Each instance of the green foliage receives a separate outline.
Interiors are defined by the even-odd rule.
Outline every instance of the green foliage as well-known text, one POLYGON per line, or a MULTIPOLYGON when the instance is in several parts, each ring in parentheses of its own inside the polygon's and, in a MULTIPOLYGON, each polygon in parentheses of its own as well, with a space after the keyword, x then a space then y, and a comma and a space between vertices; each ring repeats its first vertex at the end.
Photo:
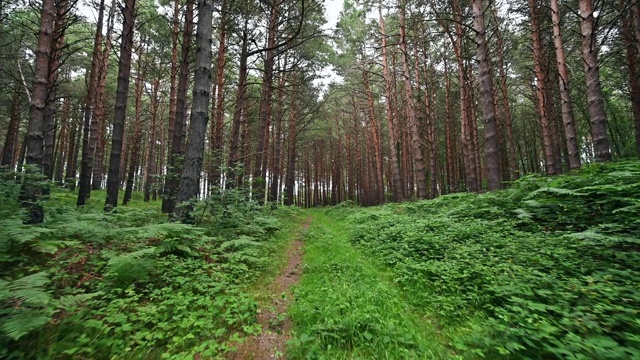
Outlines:
MULTIPOLYGON (((0 332, 0 358, 76 358, 109 359, 116 357, 182 359, 188 357, 216 358, 230 350, 231 344, 259 330, 255 322, 257 301, 247 288, 275 263, 267 259, 281 247, 282 238, 275 235, 283 227, 275 215, 247 200, 242 191, 235 190, 195 206, 202 211, 197 226, 169 222, 159 211, 159 203, 149 205, 133 201, 129 207, 118 208, 117 212, 104 213, 95 200, 81 208, 74 208, 75 195, 54 190, 49 201, 44 203, 48 221, 38 226, 22 224, 21 212, 9 213, 0 220, 0 332)), ((1 181, 0 189, 0 212, 18 202, 19 186, 9 181, 1 181)), ((91 198, 101 200, 101 192, 91 198)))
MULTIPOLYGON (((550 178, 531 176, 516 182, 512 189, 484 194, 455 194, 428 201, 366 209, 350 215, 351 241, 391 269, 394 281, 402 288, 413 307, 426 314, 435 314, 444 327, 467 329, 468 334, 452 342, 456 352, 465 357, 550 359, 557 358, 586 359, 631 359, 640 357, 639 288, 640 270, 640 162, 623 162, 615 164, 587 166, 580 174, 550 178)), ((345 209, 333 209, 337 216, 344 216, 345 209)))

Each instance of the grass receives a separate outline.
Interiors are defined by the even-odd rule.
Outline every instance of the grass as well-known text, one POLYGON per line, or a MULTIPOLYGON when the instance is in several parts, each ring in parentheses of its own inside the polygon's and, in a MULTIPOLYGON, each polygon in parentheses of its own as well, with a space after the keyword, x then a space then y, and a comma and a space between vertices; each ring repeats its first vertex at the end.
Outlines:
POLYGON ((305 254, 302 280, 295 291, 296 300, 289 311, 294 325, 294 337, 291 341, 288 355, 292 358, 333 359, 361 358, 366 359, 443 359, 452 357, 441 343, 445 340, 439 334, 435 323, 416 315, 404 299, 402 294, 389 280, 388 274, 371 260, 363 256, 349 243, 346 225, 318 210, 309 210, 308 214, 314 219, 305 237, 305 254))

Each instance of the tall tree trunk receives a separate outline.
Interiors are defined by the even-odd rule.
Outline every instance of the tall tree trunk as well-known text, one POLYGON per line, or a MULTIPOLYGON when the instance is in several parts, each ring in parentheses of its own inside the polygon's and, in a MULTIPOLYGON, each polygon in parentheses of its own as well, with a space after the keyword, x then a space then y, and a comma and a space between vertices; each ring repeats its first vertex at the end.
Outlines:
POLYGON ((66 96, 63 101, 62 110, 62 114, 60 122, 60 129, 59 143, 57 147, 56 155, 54 179, 61 186, 64 182, 64 167, 65 159, 68 147, 67 148, 67 143, 75 139, 69 138, 70 118, 69 120, 70 112, 70 99, 66 96))
POLYGON ((607 130, 607 122, 601 85, 600 80, 597 39, 596 34, 593 6, 593 0, 579 0, 580 14, 580 26, 582 38, 582 52, 587 90, 588 106, 595 160, 597 162, 607 162, 611 160, 610 145, 607 130))
POLYGON ((474 29, 476 33, 477 55, 480 85, 480 106, 484 120, 485 140, 485 155, 487 168, 488 190, 495 190, 502 188, 500 167, 499 146, 497 132, 496 116, 494 111, 493 100, 494 96, 485 34, 484 21, 484 11, 482 0, 472 0, 474 23, 474 29))
POLYGON ((410 133, 411 131, 411 139, 415 168, 417 186, 418 198, 423 199, 427 197, 427 190, 425 174, 425 166, 422 153, 422 147, 420 143, 420 135, 415 110, 411 80, 407 47, 405 20, 406 6, 406 0, 399 0, 400 12, 400 46, 402 54, 403 64, 403 69, 405 84, 405 93, 410 133))
MULTIPOLYGON (((237 177, 243 175, 237 173, 239 164, 240 140, 241 124, 244 105, 246 101, 247 81, 248 36, 248 18, 245 18, 242 40, 236 99, 233 118, 231 128, 229 153, 227 166, 228 168, 227 182, 226 187, 231 188, 239 185, 237 177)), ((244 169, 243 172, 249 171, 244 169)))
POLYGON ((198 0, 198 21, 196 37, 196 48, 193 98, 187 150, 177 201, 182 205, 175 208, 175 216, 185 222, 193 223, 192 204, 184 204, 198 197, 204 151, 206 130, 209 119, 208 113, 212 80, 211 71, 212 52, 211 43, 213 8, 213 0, 198 0))
POLYGON ((115 13, 117 5, 116 0, 113 0, 109 11, 107 29, 106 35, 104 39, 104 46, 100 59, 96 84, 97 88, 95 98, 95 103, 94 114, 91 124, 91 136, 90 140, 94 145, 95 151, 93 156, 92 179, 92 190, 98 190, 102 189, 104 166, 105 150, 107 141, 105 128, 106 122, 106 83, 109 64, 109 57, 111 54, 111 39, 114 27, 115 13))
POLYGON ((563 42, 560 29, 560 16, 558 0, 551 0, 551 5, 553 28, 553 35, 558 69, 562 116, 563 123, 570 169, 576 169, 581 167, 581 163, 575 121, 573 115, 572 103, 569 90, 570 88, 569 83, 568 70, 564 50, 563 42))
POLYGON ((284 205, 293 205, 294 198, 295 176, 295 166, 297 161, 296 157, 297 153, 296 145, 297 131, 297 110, 296 106, 297 90, 297 85, 294 84, 291 97, 291 104, 289 108, 289 112, 290 116, 289 121, 288 150, 288 156, 287 154, 288 163, 286 167, 285 184, 285 192, 284 205))
MULTIPOLYGON (((30 113, 30 120, 25 141, 26 147, 26 164, 34 167, 35 173, 41 173, 43 156, 43 122, 47 97, 49 92, 48 85, 49 60, 51 56, 56 9, 54 0, 42 0, 40 28, 35 60, 34 79, 31 98, 30 113)), ((27 211, 26 223, 34 224, 43 222, 44 218, 43 208, 38 201, 44 190, 38 179, 25 177, 21 189, 20 198, 22 205, 27 211)))
POLYGON ((0 166, 6 167, 12 171, 15 170, 15 150, 19 141, 19 133, 21 110, 21 106, 20 85, 16 82, 15 90, 12 97, 11 110, 10 119, 5 139, 0 166))
POLYGON ((149 141, 146 165, 146 178, 144 188, 144 201, 149 203, 151 196, 151 191, 153 187, 155 192, 156 176, 156 151, 157 143, 156 145, 157 124, 159 101, 158 95, 160 86, 160 79, 154 79, 153 83, 150 110, 151 114, 150 137, 149 141))
POLYGON ((185 149, 186 112, 187 92, 189 76, 189 65, 191 49, 191 38, 193 31, 193 0, 187 0, 187 8, 185 14, 185 26, 183 34, 182 49, 179 78, 178 83, 176 105, 176 113, 174 125, 173 137, 171 141, 171 152, 164 190, 162 206, 162 212, 169 214, 175 212, 176 198, 179 189, 180 179, 183 169, 185 149))
MULTIPOLYGON (((639 49, 636 45, 634 40, 636 40, 632 32, 633 26, 633 17, 640 15, 640 14, 635 14, 633 10, 630 14, 623 14, 621 29, 623 41, 626 49, 626 58, 629 80, 629 85, 631 96, 632 113, 633 113, 635 128, 636 152, 638 157, 640 157, 640 79, 638 76, 638 70, 637 65, 639 58, 639 49)), ((637 3, 633 5, 637 7, 637 3)))
MULTIPOLYGON (((282 126, 284 114, 284 88, 286 81, 286 77, 282 75, 278 88, 278 112, 276 120, 274 139, 272 149, 273 147, 273 158, 271 162, 271 180, 269 192, 269 201, 272 201, 274 206, 278 204, 278 193, 280 182, 281 163, 282 143, 282 126)), ((280 69, 282 72, 286 71, 287 65, 287 57, 286 54, 280 69)))
POLYGON ((94 101, 95 89, 97 80, 100 52, 102 41, 102 29, 104 14, 104 0, 101 0, 99 5, 98 16, 91 66, 89 73, 88 89, 85 101, 84 114, 84 120, 82 144, 82 152, 80 174, 79 191, 77 201, 77 206, 83 206, 90 197, 91 191, 91 179, 95 147, 95 143, 90 141, 91 123, 95 105, 94 101))
POLYGON ((74 110, 73 120, 71 129, 69 147, 65 175, 65 183, 68 183, 70 191, 75 191, 76 185, 76 178, 77 162, 79 153, 79 149, 82 135, 82 116, 80 112, 82 106, 78 106, 78 110, 74 110))
MULTIPOLYGON (((167 138, 169 147, 173 148, 171 143, 173 139, 175 129, 176 113, 177 89, 176 82, 178 70, 178 48, 179 42, 178 42, 180 30, 180 4, 181 0, 174 0, 172 27, 172 46, 171 57, 170 80, 169 110, 168 133, 168 138, 167 138)), ((169 158, 167 162, 171 163, 171 158, 169 158)), ((163 208, 163 212, 166 212, 163 208)))
POLYGON ((118 198, 118 194, 120 186, 120 163, 125 122, 131 66, 132 49, 133 45, 136 0, 126 0, 123 12, 124 17, 120 50, 120 56, 117 87, 116 94, 112 136, 112 141, 107 182, 107 196, 105 204, 105 212, 117 207, 118 198))
POLYGON ((124 197, 123 198, 123 205, 127 205, 132 196, 135 177, 139 164, 141 138, 142 124, 142 101, 145 71, 144 68, 144 45, 140 44, 138 53, 137 66, 137 73, 135 87, 135 101, 134 130, 132 138, 132 145, 129 153, 131 157, 129 164, 124 197))
POLYGON ((395 135, 395 128, 394 121, 396 121, 392 100, 393 100, 393 95, 392 81, 389 68, 387 54, 387 46, 385 26, 381 5, 379 7, 379 20, 381 36, 383 73, 385 84, 386 99, 385 104, 389 142, 389 148, 391 167, 394 199, 399 202, 404 201, 404 188, 401 180, 400 171, 398 160, 398 156, 397 141, 395 135))
POLYGON ((261 95, 259 115, 260 117, 260 124, 253 173, 254 184, 253 189, 254 196, 260 204, 264 201, 264 195, 266 171, 266 163, 268 147, 269 131, 271 120, 271 99, 273 80, 276 32, 280 13, 279 8, 282 0, 273 0, 273 4, 271 4, 270 18, 268 28, 267 47, 266 56, 264 64, 261 95))
POLYGON ((544 58, 543 53, 543 46, 541 41, 539 19, 540 14, 536 0, 529 0, 529 4, 531 27, 531 32, 533 47, 533 53, 536 81, 536 96, 538 113, 542 130, 543 149, 545 155, 546 173, 550 175, 556 174, 556 168, 552 135, 552 130, 551 121, 548 114, 547 97, 545 93, 547 88, 547 73, 543 65, 544 58))
MULTIPOLYGON (((496 26, 496 36, 498 48, 498 54, 501 94, 502 92, 502 103, 504 114, 504 123, 508 141, 508 164, 510 177, 513 181, 519 178, 519 171, 516 158, 516 152, 515 141, 513 135, 513 119, 508 95, 507 76, 505 69, 504 56, 504 45, 500 26, 496 26)), ((501 20, 498 17, 496 6, 492 6, 494 16, 497 22, 501 20)))
POLYGON ((224 118, 225 111, 224 104, 225 100, 224 81, 224 74, 226 63, 226 33, 227 1, 223 0, 221 6, 222 10, 221 13, 219 33, 219 41, 217 58, 216 79, 216 88, 217 92, 216 96, 215 115, 214 122, 211 126, 214 131, 212 146, 213 164, 212 179, 209 181, 214 181, 217 186, 220 186, 219 180, 220 176, 220 168, 222 165, 224 118))
POLYGON ((373 97, 369 83, 367 71, 366 68, 363 72, 363 81, 365 90, 367 97, 367 106, 369 118, 369 126, 371 135, 373 142, 373 150, 375 161, 375 184, 374 188, 376 192, 376 204, 380 204, 384 203, 384 187, 383 164, 383 160, 381 142, 375 113, 373 97))

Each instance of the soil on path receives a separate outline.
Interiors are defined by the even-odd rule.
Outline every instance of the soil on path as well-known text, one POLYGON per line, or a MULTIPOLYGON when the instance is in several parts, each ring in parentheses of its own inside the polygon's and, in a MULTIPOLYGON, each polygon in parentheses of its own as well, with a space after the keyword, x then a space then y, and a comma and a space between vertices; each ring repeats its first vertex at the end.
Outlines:
POLYGON ((286 343, 290 338, 291 322, 285 313, 291 301, 290 288, 299 281, 301 274, 301 266, 303 255, 303 243, 300 239, 310 226, 312 220, 309 216, 302 226, 296 240, 291 243, 286 252, 287 258, 287 264, 276 278, 268 286, 265 292, 270 295, 270 299, 261 304, 257 320, 262 329, 261 333, 250 337, 243 343, 239 345, 237 351, 229 354, 228 358, 232 360, 248 360, 281 359, 285 358, 286 343))

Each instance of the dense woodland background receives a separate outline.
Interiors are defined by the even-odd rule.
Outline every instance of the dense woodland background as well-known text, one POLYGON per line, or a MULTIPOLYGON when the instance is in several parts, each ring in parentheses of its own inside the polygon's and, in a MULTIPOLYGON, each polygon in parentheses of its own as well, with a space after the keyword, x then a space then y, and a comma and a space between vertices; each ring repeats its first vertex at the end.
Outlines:
MULTIPOLYGON (((24 164, 34 165, 48 179, 79 193, 77 204, 82 206, 94 190, 108 188, 107 208, 118 206, 117 193, 124 190, 124 205, 134 190, 144 191, 145 201, 162 198, 162 211, 173 214, 178 203, 233 187, 251 186, 253 199, 306 206, 354 201, 364 205, 436 196, 453 192, 498 189, 527 173, 560 174, 590 162, 634 157, 640 153, 640 85, 637 71, 640 46, 640 5, 635 1, 468 2, 460 1, 346 1, 336 29, 326 30, 322 3, 314 0, 277 1, 100 1, 46 0, 41 2, 3 1, 0 8, 2 56, 0 129, 3 168, 22 171, 24 164), (336 82, 318 81, 330 69, 336 82)), ((35 200, 43 190, 24 186, 23 198, 35 200)), ((33 222, 43 221, 38 209, 32 209, 33 222)))

